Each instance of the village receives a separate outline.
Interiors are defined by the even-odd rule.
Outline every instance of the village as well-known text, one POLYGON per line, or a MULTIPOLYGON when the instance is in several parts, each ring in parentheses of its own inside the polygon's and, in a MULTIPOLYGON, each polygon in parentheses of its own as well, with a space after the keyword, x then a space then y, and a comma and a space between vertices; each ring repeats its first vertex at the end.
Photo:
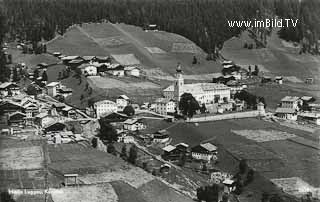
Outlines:
MULTIPOLYGON (((222 168, 225 160, 225 154, 220 154, 221 148, 228 150, 225 145, 215 144, 211 139, 190 145, 187 135, 185 141, 179 136, 178 140, 171 129, 180 124, 187 124, 197 128, 201 124, 224 120, 256 119, 279 124, 290 124, 297 128, 302 127, 316 128, 320 123, 320 105, 315 103, 315 98, 308 96, 286 96, 281 99, 275 111, 266 110, 265 98, 248 93, 246 89, 253 85, 266 85, 270 83, 274 85, 282 85, 285 81, 281 76, 271 77, 260 75, 258 66, 254 65, 243 68, 231 61, 223 60, 221 64, 221 74, 213 78, 211 82, 185 82, 183 66, 178 63, 172 84, 160 90, 162 95, 151 102, 137 103, 125 94, 119 94, 116 99, 105 99, 93 102, 83 110, 65 103, 64 99, 73 94, 73 89, 66 87, 59 81, 47 82, 46 73, 49 64, 41 63, 37 65, 36 76, 34 71, 24 76, 32 81, 29 87, 23 87, 12 81, 0 84, 1 136, 14 138, 22 141, 41 140, 46 144, 54 146, 61 145, 84 145, 116 156, 170 183, 175 183, 179 185, 176 189, 181 193, 200 200, 208 190, 204 187, 209 182, 223 187, 217 196, 219 201, 251 201, 249 196, 243 199, 239 196, 247 185, 252 182, 254 177, 259 170, 249 165, 245 158, 239 158, 239 169, 236 173, 222 168), (172 175, 183 177, 181 170, 201 178, 202 183, 186 188, 181 188, 186 182, 178 182, 172 175)), ((76 78, 87 77, 132 77, 137 78, 144 77, 139 61, 134 54, 102 56, 71 56, 63 55, 58 51, 51 54, 67 67, 59 73, 59 77, 63 77, 67 74, 73 74, 76 78)), ((62 172, 63 178, 56 183, 60 186, 77 186, 82 184, 80 171, 73 170, 72 172, 62 172)), ((274 140, 280 140, 295 137, 295 135, 281 134, 275 137, 268 135, 260 137, 248 133, 244 134, 240 130, 233 133, 248 138, 258 138, 274 140)), ((304 194, 312 192, 313 196, 318 197, 320 191, 315 188, 309 188, 304 194)), ((20 72, 29 68, 23 63, 19 63, 20 72)), ((314 145, 303 140, 299 140, 301 144, 314 145)))

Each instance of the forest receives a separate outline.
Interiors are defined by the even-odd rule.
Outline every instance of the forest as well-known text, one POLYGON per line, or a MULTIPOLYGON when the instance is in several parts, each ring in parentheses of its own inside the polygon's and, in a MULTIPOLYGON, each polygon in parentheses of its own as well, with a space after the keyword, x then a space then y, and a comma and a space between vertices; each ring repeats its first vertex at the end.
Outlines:
MULTIPOLYGON (((298 42, 303 45, 302 52, 306 52, 318 54, 320 34, 320 1, 316 0, 197 0, 2 0, 0 3, 1 12, 0 23, 0 39, 6 34, 7 40, 16 40, 35 44, 42 40, 46 41, 52 39, 58 34, 64 34, 70 25, 88 22, 98 22, 107 20, 114 23, 119 22, 145 27, 149 24, 156 24, 160 30, 176 33, 181 35, 193 41, 208 53, 211 53, 223 46, 224 41, 232 37, 240 34, 245 28, 232 28, 228 27, 227 20, 246 20, 272 18, 276 16, 283 18, 290 18, 299 20, 297 27, 293 28, 282 28, 279 33, 280 37, 288 41, 298 42)), ((263 28, 251 30, 255 34, 257 39, 265 39, 270 32, 270 30, 263 28)))

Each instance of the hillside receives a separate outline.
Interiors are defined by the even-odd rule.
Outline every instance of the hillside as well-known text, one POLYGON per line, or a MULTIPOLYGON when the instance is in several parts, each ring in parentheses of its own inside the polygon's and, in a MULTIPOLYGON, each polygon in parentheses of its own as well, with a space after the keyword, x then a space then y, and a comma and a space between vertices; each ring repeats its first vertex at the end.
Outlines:
POLYGON ((123 24, 101 23, 85 23, 80 26, 73 26, 69 28, 65 34, 54 39, 48 43, 48 51, 53 52, 58 51, 66 55, 95 55, 104 56, 114 54, 128 54, 133 53, 141 63, 143 68, 148 76, 167 76, 174 73, 177 63, 181 63, 186 74, 202 74, 216 72, 220 72, 220 63, 205 60, 206 53, 193 42, 179 35, 162 31, 144 31, 141 27, 123 24), (199 64, 192 65, 193 56, 197 57, 199 64))

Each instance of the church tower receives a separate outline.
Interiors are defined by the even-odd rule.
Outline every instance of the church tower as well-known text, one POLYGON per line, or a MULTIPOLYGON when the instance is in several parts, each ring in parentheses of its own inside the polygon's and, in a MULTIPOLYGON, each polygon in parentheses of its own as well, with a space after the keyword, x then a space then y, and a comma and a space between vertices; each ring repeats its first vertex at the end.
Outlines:
POLYGON ((174 96, 175 100, 179 102, 180 100, 180 96, 183 94, 184 80, 182 73, 182 71, 180 63, 178 63, 176 71, 176 75, 174 87, 174 96))

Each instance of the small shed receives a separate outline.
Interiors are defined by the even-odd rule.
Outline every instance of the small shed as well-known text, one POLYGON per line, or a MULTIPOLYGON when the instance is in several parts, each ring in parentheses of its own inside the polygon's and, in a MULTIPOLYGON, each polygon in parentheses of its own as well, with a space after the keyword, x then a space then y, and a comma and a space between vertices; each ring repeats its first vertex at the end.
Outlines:
POLYGON ((70 186, 78 185, 78 174, 64 174, 64 182, 65 186, 67 186, 72 185, 70 186))

